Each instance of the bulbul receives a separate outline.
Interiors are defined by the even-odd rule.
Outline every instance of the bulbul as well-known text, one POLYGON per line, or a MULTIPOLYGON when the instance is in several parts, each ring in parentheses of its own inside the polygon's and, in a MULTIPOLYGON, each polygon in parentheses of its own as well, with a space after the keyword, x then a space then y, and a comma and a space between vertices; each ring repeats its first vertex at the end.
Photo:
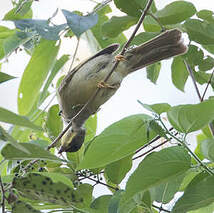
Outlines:
POLYGON ((69 122, 81 109, 93 95, 98 87, 101 88, 98 94, 95 98, 77 118, 72 120, 72 126, 62 139, 61 145, 59 153, 66 152, 75 152, 79 150, 84 142, 85 134, 84 124, 91 114, 96 113, 100 106, 112 97, 120 86, 121 82, 128 74, 159 61, 178 55, 183 54, 187 51, 187 48, 183 42, 182 37, 182 33, 176 29, 166 31, 149 41, 139 46, 129 50, 122 56, 114 54, 120 44, 113 44, 100 51, 96 54, 80 64, 67 74, 65 78, 62 81, 58 89, 57 94, 59 104, 62 116, 65 122, 69 122), (119 64, 105 84, 103 81, 110 71, 114 64, 115 60, 120 60, 119 64))

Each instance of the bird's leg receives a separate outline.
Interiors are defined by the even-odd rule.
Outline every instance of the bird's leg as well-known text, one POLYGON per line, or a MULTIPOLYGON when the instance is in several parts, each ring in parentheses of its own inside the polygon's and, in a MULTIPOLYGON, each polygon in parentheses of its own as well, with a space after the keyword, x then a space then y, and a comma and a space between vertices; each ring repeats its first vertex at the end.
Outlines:
POLYGON ((115 56, 115 60, 118 61, 126 61, 126 60, 125 56, 119 54, 115 56))
POLYGON ((97 85, 98 88, 105 88, 116 89, 119 87, 116 85, 110 85, 107 83, 103 81, 100 81, 97 85))

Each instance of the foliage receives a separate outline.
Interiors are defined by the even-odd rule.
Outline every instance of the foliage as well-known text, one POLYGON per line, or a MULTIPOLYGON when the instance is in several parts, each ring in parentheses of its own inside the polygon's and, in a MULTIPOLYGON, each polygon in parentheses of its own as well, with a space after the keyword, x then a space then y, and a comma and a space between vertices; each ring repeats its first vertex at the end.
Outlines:
MULTIPOLYGON (((170 212, 212 213, 214 209, 214 106, 214 101, 211 96, 204 101, 207 89, 202 95, 198 93, 201 103, 171 106, 167 103, 157 103, 151 105, 139 102, 151 114, 138 114, 126 117, 114 123, 96 136, 97 122, 97 115, 90 117, 86 123, 87 133, 83 147, 77 153, 68 153, 64 156, 57 156, 57 147, 47 151, 48 146, 59 135, 63 128, 63 124, 59 114, 59 105, 50 103, 42 111, 39 107, 44 106, 50 96, 52 85, 56 90, 62 78, 58 76, 59 71, 69 61, 69 55, 60 55, 61 41, 73 37, 80 39, 84 35, 90 47, 95 50, 103 48, 112 43, 119 43, 123 46, 127 39, 123 32, 136 24, 149 0, 116 0, 112 2, 124 15, 115 17, 110 4, 104 2, 95 6, 94 10, 84 16, 81 11, 70 11, 63 9, 62 13, 65 17, 66 23, 59 25, 52 24, 55 14, 47 20, 34 19, 32 6, 37 1, 27 0, 12 1, 15 7, 5 13, 3 20, 13 22, 16 26, 12 29, 0 25, 0 58, 4 64, 13 52, 18 54, 18 49, 22 48, 31 57, 22 75, 18 91, 18 115, 0 106, 0 121, 11 125, 9 131, 0 126, 1 153, 0 158, 0 181, 3 213, 5 208, 15 213, 24 212, 49 212, 56 211, 94 213, 140 213, 155 212, 163 210, 170 212), (197 147, 193 152, 186 140, 187 135, 198 130, 202 132, 197 137, 197 147), (103 185, 111 191, 110 195, 100 194, 96 199, 91 194, 96 190, 95 185, 103 185), (149 145, 163 137, 165 141, 150 149, 149 145), (152 150, 171 141, 175 144, 163 147, 157 151, 152 150), (136 159, 140 161, 139 165, 131 171, 136 159), (174 206, 165 205, 174 200, 174 206), (163 114, 168 118, 163 120, 163 114), (182 196, 176 193, 183 192, 182 196), (109 13, 114 15, 109 18, 109 13), (88 185, 83 181, 88 180, 88 185), (175 201, 174 196, 179 197, 175 201)), ((188 52, 184 55, 173 58, 171 69, 172 82, 177 89, 183 92, 188 78, 192 78, 196 90, 200 84, 214 88, 213 70, 214 66, 214 13, 208 9, 197 11, 195 5, 183 0, 173 1, 158 11, 154 0, 143 22, 144 32, 138 33, 132 41, 130 45, 137 45, 147 41, 159 34, 161 30, 179 28, 182 32, 187 34, 189 39, 188 52)), ((161 61, 147 67, 147 77, 151 82, 156 83, 161 71, 161 61)), ((7 69, 0 73, 0 84, 12 81, 15 77, 7 74, 7 69)))

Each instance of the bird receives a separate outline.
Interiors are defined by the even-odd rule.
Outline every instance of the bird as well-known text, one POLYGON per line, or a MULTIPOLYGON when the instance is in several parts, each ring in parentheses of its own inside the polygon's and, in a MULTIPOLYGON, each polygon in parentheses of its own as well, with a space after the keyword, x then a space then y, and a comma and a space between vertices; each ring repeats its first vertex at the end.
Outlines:
POLYGON ((113 96, 120 86, 123 79, 131 73, 142 68, 160 61, 166 59, 179 55, 187 53, 187 48, 182 38, 182 32, 176 28, 171 30, 167 30, 156 37, 141 45, 127 50, 124 55, 117 55, 115 51, 119 48, 119 44, 113 44, 103 49, 91 57, 87 59, 78 65, 65 76, 57 90, 57 96, 60 109, 60 113, 66 123, 72 122, 72 126, 63 137, 61 141, 61 146, 58 153, 67 152, 77 152, 81 147, 84 141, 86 131, 84 127, 84 124, 89 117, 97 112, 103 104, 113 96), (101 88, 96 96, 78 116, 74 117, 82 108, 94 94, 97 88, 101 88), (120 60, 118 65, 106 82, 104 80, 111 70, 116 60, 120 60))

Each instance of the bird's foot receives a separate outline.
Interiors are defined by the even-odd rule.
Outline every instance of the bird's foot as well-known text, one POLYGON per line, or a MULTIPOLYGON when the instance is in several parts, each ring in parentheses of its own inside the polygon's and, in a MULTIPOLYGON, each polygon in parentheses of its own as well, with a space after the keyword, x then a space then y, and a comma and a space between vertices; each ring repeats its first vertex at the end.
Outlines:
POLYGON ((103 81, 100 81, 97 85, 97 87, 101 89, 102 88, 106 88, 115 89, 118 87, 114 85, 109 85, 109 84, 103 81))
POLYGON ((126 61, 126 60, 125 56, 119 54, 115 56, 115 60, 118 61, 126 61))

